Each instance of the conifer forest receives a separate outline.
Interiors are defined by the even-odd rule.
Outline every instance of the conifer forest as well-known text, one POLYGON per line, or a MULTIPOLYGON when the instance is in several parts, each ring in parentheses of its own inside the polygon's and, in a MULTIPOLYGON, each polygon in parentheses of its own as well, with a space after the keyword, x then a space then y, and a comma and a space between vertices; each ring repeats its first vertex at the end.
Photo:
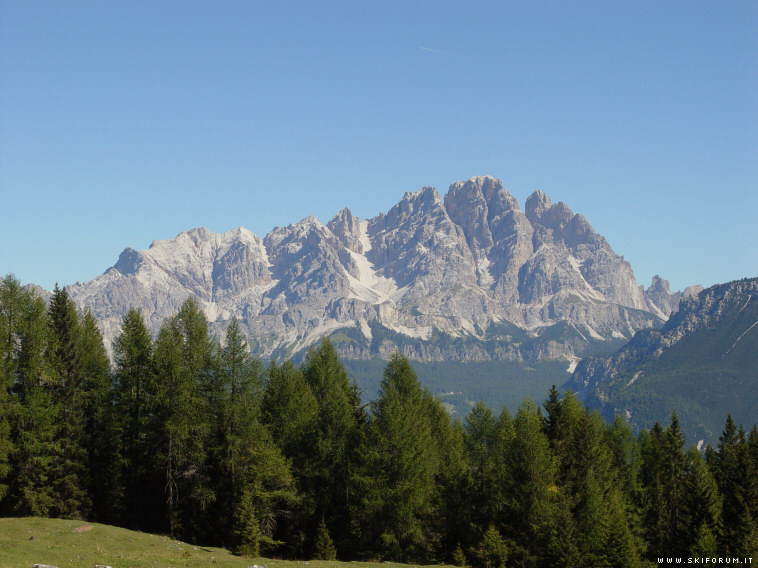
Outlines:
POLYGON ((609 424, 570 394, 553 389, 545 402, 524 401, 519 408, 496 412, 479 402, 462 421, 451 419, 440 402, 419 382, 409 361, 396 353, 385 366, 377 399, 366 404, 327 339, 313 347, 299 366, 290 361, 265 363, 248 355, 247 340, 233 319, 222 339, 211 338, 203 310, 189 298, 153 338, 138 310, 126 314, 109 357, 93 315, 79 312, 64 288, 56 288, 48 304, 9 275, 0 283, 0 517, 32 516, 82 519, 171 536, 194 543, 226 547, 238 554, 298 559, 387 560, 417 563, 444 563, 492 568, 504 566, 647 566, 661 556, 758 556, 758 429, 745 430, 728 416, 716 447, 687 447, 676 417, 635 434, 620 416, 609 424))

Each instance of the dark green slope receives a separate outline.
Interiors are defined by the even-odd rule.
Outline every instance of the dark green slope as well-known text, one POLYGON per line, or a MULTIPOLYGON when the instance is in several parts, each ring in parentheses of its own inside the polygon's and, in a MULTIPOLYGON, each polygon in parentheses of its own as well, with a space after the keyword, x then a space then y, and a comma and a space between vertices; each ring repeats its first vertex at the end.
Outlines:
POLYGON ((589 358, 581 362, 564 388, 575 390, 590 406, 599 408, 608 419, 619 412, 638 428, 649 428, 657 421, 666 424, 675 410, 690 442, 717 440, 729 412, 736 422, 750 425, 758 421, 758 279, 746 279, 712 287, 702 292, 696 297, 683 300, 680 310, 658 332, 650 330, 638 333, 627 345, 611 356, 589 358))
MULTIPOLYGON (((584 355, 613 352, 623 344, 623 340, 614 338, 602 340, 594 338, 591 331, 581 324, 571 324, 564 321, 529 332, 508 322, 490 325, 483 337, 455 337, 437 330, 425 339, 406 336, 373 321, 369 323, 372 337, 369 342, 358 327, 346 327, 332 333, 329 337, 349 373, 361 390, 364 400, 371 400, 376 397, 387 357, 396 350, 409 357, 420 381, 441 399, 451 413, 463 418, 477 400, 498 411, 504 406, 514 411, 527 397, 540 402, 547 397, 551 386, 563 383, 568 377, 568 354, 584 355)), ((301 361, 307 349, 294 354, 284 353, 279 356, 290 356, 297 362, 301 361)))
MULTIPOLYGON (((568 365, 565 359, 530 363, 506 361, 445 362, 410 362, 420 382, 439 398, 453 416, 464 419, 475 403, 481 401, 498 413, 504 406, 514 412, 526 398, 531 398, 539 404, 548 397, 550 387, 563 382, 568 375, 566 369, 568 365)), ((380 359, 362 360, 342 359, 344 365, 361 390, 361 398, 365 401, 374 400, 378 395, 379 384, 387 362, 380 359)))

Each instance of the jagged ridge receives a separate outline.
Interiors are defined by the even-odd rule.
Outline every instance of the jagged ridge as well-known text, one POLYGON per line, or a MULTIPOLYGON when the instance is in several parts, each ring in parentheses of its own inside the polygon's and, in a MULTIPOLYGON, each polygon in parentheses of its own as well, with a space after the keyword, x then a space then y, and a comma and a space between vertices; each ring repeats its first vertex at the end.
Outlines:
POLYGON ((564 203, 553 204, 547 195, 538 190, 527 199, 525 213, 499 180, 486 176, 453 183, 444 199, 431 186, 407 193, 389 212, 361 221, 345 208, 325 225, 314 217, 272 231, 262 239, 242 227, 219 235, 202 228, 182 233, 173 240, 154 242, 147 251, 125 250, 113 267, 92 281, 69 286, 72 297, 101 321, 106 341, 112 340, 126 311, 132 306, 141 309, 153 331, 191 294, 200 301, 213 328, 220 333, 233 314, 237 316, 260 355, 293 354, 323 336, 348 327, 361 332, 348 348, 357 357, 372 357, 403 346, 403 337, 417 344, 438 337, 471 338, 484 345, 492 339, 491 330, 504 323, 513 324, 529 338, 541 338, 549 327, 563 321, 574 337, 557 337, 544 349, 521 348, 518 341, 512 349, 474 349, 461 355, 460 349, 414 349, 409 355, 415 358, 452 356, 457 359, 572 357, 594 342, 627 340, 636 330, 660 324, 677 303, 664 281, 654 281, 648 293, 637 285, 630 265, 597 234, 583 216, 574 214, 564 203), (377 345, 374 330, 394 331, 394 338, 377 345))

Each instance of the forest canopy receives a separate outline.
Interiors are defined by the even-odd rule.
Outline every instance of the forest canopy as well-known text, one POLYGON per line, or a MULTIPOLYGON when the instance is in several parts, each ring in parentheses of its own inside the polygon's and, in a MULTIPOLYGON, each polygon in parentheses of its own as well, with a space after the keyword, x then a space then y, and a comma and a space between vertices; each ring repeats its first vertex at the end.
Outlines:
POLYGON ((387 362, 380 379, 378 397, 367 405, 327 339, 312 348, 300 366, 290 361, 264 363, 250 356, 246 339, 233 319, 221 340, 210 337, 204 312, 190 297, 152 338, 139 311, 126 313, 109 359, 93 315, 78 311, 64 288, 56 288, 47 304, 10 275, 0 281, 0 515, 77 518, 179 537, 194 543, 224 546, 239 554, 303 558, 389 560, 483 566, 643 566, 661 556, 758 556, 758 431, 754 425, 748 434, 728 416, 717 447, 686 448, 676 413, 666 426, 656 423, 636 436, 619 416, 610 424, 583 406, 572 393, 553 390, 541 406, 528 399, 513 411, 494 412, 479 402, 463 420, 451 420, 442 404, 420 383, 409 361, 397 353, 387 362))

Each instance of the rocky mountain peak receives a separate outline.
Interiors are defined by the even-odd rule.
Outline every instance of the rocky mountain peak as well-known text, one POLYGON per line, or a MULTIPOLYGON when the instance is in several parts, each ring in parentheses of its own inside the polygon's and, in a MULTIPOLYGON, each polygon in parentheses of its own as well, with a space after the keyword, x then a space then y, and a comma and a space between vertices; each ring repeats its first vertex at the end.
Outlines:
POLYGON ((344 208, 328 222, 327 226, 344 245, 349 250, 359 254, 365 252, 361 238, 360 220, 347 208, 344 208))
POLYGON ((415 192, 406 192, 401 201, 392 208, 387 214, 387 223, 404 222, 408 217, 421 215, 428 211, 441 207, 442 201, 435 187, 426 186, 415 192))
POLYGON ((444 200, 444 204, 448 214, 452 220, 462 228, 472 251, 482 250, 487 251, 493 246, 493 240, 488 221, 489 213, 488 202, 483 191, 483 186, 485 182, 489 188, 497 181, 490 178, 477 177, 464 181, 456 182, 450 186, 444 200))
POLYGON ((197 227, 185 232, 181 233, 176 238, 181 240, 188 239, 194 243, 197 247, 201 243, 210 239, 213 234, 205 227, 197 227))
POLYGON ((552 202, 549 196, 541 190, 537 189, 527 199, 525 203, 525 213, 530 222, 539 221, 544 211, 548 210, 552 206, 552 202))
POLYGON ((142 257, 140 253, 131 247, 128 247, 123 250, 113 268, 114 268, 122 274, 125 275, 136 274, 142 262, 142 257))
MULTIPOLYGON (((324 225, 315 216, 270 231, 263 239, 240 227, 219 235, 200 227, 180 234, 173 240, 155 241, 146 252, 125 248, 114 267, 92 281, 71 286, 72 297, 101 321, 106 339, 113 340, 122 317, 131 306, 142 310, 153 332, 191 294, 201 302, 212 326, 220 328, 235 314, 258 352, 265 355, 297 350, 338 329, 358 329, 367 342, 372 340, 374 326, 382 326, 397 335, 425 341, 436 333, 487 341, 487 331, 491 326, 514 325, 535 339, 543 328, 566 321, 581 327, 579 342, 615 340, 659 320, 674 301, 666 287, 654 283, 656 299, 650 301, 636 283, 630 265, 609 246, 582 215, 576 215, 563 203, 553 204, 545 193, 537 190, 528 198, 524 212, 500 180, 490 176, 478 176, 451 184, 444 201, 432 186, 409 192, 385 214, 363 221, 345 207, 324 225)), ((516 346, 497 353, 505 358, 572 356, 577 348, 567 340, 532 352, 516 346)), ((494 355, 450 344, 457 357, 486 358, 494 355)), ((438 345, 408 355, 422 358, 447 356, 438 345)), ((397 339, 376 349, 386 355, 399 346, 397 339)))

